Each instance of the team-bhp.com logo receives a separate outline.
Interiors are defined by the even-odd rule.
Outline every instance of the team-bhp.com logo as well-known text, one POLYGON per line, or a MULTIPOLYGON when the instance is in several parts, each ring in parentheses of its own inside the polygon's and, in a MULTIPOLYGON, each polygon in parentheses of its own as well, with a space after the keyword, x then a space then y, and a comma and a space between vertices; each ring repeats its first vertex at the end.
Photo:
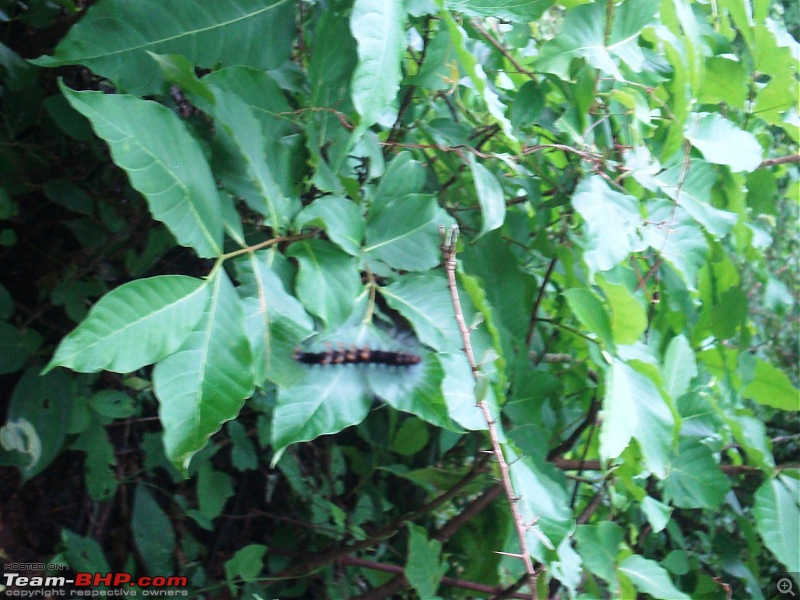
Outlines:
POLYGON ((8 597, 34 598, 39 597, 85 597, 124 596, 137 597, 141 596, 162 597, 188 596, 187 588, 187 578, 183 576, 150 576, 133 577, 130 573, 124 572, 99 573, 77 572, 73 578, 64 576, 29 576, 14 572, 2 572, 4 593, 8 597))

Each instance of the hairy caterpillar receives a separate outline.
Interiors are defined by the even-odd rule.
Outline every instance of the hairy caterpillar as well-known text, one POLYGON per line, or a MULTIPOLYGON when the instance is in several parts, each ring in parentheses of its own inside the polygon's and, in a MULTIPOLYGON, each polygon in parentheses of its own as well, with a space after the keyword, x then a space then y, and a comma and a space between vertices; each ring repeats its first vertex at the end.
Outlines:
POLYGON ((296 361, 308 365, 332 365, 369 364, 405 367, 416 365, 422 361, 419 355, 408 352, 380 350, 373 349, 366 345, 360 347, 352 346, 348 348, 329 349, 322 352, 309 352, 296 349, 293 356, 296 361))

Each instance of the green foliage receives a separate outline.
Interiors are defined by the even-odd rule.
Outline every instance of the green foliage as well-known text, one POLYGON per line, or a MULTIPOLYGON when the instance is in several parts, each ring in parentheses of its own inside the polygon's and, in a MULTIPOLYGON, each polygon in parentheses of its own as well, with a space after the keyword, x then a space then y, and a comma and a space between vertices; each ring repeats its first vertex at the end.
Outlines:
MULTIPOLYGON (((548 0, 251 0, 58 3, 0 1, 6 36, 0 44, 0 248, 0 388, 9 390, 0 438, 0 464, 17 468, 23 480, 7 496, 24 508, 26 489, 56 489, 25 515, 53 514, 38 561, 62 561, 78 572, 123 567, 140 575, 187 576, 193 597, 472 597, 526 584, 510 505, 498 483, 482 401, 495 424, 542 597, 758 598, 774 575, 800 570, 798 482, 798 208, 798 15, 787 3, 681 0, 554 3, 548 0), (442 265, 442 235, 458 225, 457 286, 450 290, 442 265), (328 364, 334 356, 391 363, 383 351, 415 357, 409 364, 328 364), (467 330, 477 369, 467 361, 461 329, 467 330), (296 349, 315 355, 321 364, 304 364, 296 349)), ((22 535, 12 528, 4 556, 24 562, 22 535)))

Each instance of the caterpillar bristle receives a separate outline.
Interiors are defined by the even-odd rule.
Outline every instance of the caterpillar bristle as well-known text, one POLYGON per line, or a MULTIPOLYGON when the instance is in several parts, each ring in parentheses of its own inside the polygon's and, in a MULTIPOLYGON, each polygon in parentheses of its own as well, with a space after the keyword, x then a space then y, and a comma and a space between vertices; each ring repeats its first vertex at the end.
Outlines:
POLYGON ((330 347, 321 352, 307 352, 298 348, 294 350, 293 359, 300 363, 310 365, 337 365, 360 364, 367 365, 372 364, 399 367, 408 367, 421 363, 421 356, 408 352, 380 350, 374 350, 365 345, 359 348, 352 346, 348 349, 341 346, 335 349, 330 347))

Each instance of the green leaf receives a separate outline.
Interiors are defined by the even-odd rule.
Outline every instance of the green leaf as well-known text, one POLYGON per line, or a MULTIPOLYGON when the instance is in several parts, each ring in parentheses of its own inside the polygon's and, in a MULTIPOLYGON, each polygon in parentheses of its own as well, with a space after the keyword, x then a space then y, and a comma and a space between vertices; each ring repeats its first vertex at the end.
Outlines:
POLYGON ((27 480, 42 472, 59 453, 66 439, 70 417, 73 409, 73 398, 75 394, 71 378, 63 370, 39 377, 34 369, 28 369, 23 374, 13 391, 8 409, 8 423, 0 432, 0 439, 5 450, 14 450, 27 455, 20 466, 23 477, 27 480), (14 447, 8 446, 13 437, 14 447))
POLYGON ((249 343, 244 328, 244 313, 241 301, 222 268, 215 270, 209 282, 211 298, 200 322, 178 351, 159 362, 153 372, 154 389, 160 404, 159 414, 164 430, 164 442, 168 459, 185 473, 194 454, 205 446, 210 436, 217 432, 225 421, 235 418, 246 399, 253 391, 253 361, 249 343))
POLYGON ((272 425, 272 444, 275 452, 273 464, 279 459, 283 451, 290 444, 313 440, 322 435, 336 433, 352 425, 360 423, 368 414, 372 399, 361 378, 354 376, 354 371, 358 366, 352 366, 328 369, 324 366, 308 367, 308 374, 301 384, 292 387, 279 389, 272 425))
POLYGON ((352 34, 357 43, 358 61, 351 83, 353 103, 362 119, 358 130, 364 131, 378 121, 382 112, 394 101, 402 77, 401 62, 405 47, 405 12, 400 0, 355 0, 350 22, 352 34))
POLYGON ((784 372, 768 362, 758 359, 756 363, 753 381, 748 384, 741 393, 745 396, 752 398, 761 404, 782 410, 795 411, 800 410, 800 391, 794 387, 790 379, 784 372))
POLYGON ((664 375, 665 389, 672 399, 677 399, 688 391, 691 380, 696 376, 698 372, 694 353, 689 342, 685 336, 681 335, 673 338, 667 348, 664 360, 664 375))
POLYGON ((614 61, 614 56, 620 58, 635 72, 641 71, 644 59, 637 43, 637 39, 643 28, 652 21, 661 3, 657 0, 629 0, 616 7, 614 14, 614 22, 606 46, 606 29, 607 5, 601 2, 595 2, 575 7, 568 12, 561 29, 557 36, 543 45, 536 63, 537 70, 552 73, 564 80, 570 80, 569 68, 574 58, 585 58, 590 65, 619 80, 624 78, 614 61))
POLYGON ((260 385, 266 378, 280 385, 289 385, 300 377, 301 370, 292 357, 294 347, 314 331, 313 321, 296 298, 285 291, 283 283, 277 273, 269 266, 271 253, 266 250, 241 257, 235 262, 240 285, 237 289, 241 297, 245 316, 245 327, 253 353, 254 381, 260 385))
POLYGON ((646 559, 638 555, 631 555, 621 562, 618 568, 618 573, 626 576, 636 587, 639 591, 650 595, 656 598, 666 600, 690 600, 691 597, 675 588, 666 570, 654 561, 646 559))
POLYGON ((536 20, 553 4, 553 0, 447 0, 447 6, 449 10, 460 12, 470 16, 485 17, 494 17, 520 23, 528 23, 536 20))
POLYGON ((644 246, 639 229, 642 223, 637 200, 632 196, 612 190, 600 176, 592 176, 580 182, 573 195, 572 203, 583 219, 585 228, 584 239, 585 252, 584 259, 592 273, 609 270, 618 264, 632 252, 643 250, 644 246))
POLYGON ((722 238, 726 236, 737 222, 738 217, 735 213, 715 208, 711 203, 711 191, 716 183, 717 177, 711 165, 703 160, 691 159, 688 168, 682 164, 667 169, 657 175, 654 179, 655 184, 669 197, 685 210, 708 231, 717 237, 722 238))
POLYGON ((718 508, 730 488, 726 477, 721 471, 710 450, 698 441, 693 439, 683 439, 680 444, 678 456, 672 460, 669 473, 664 483, 665 495, 674 506, 682 508, 718 508))
POLYGON ((260 544, 250 544, 238 550, 229 560, 225 562, 225 573, 226 579, 229 584, 232 594, 234 591, 232 584, 239 579, 249 582, 256 581, 260 574, 264 566, 264 557, 267 551, 267 547, 260 544))
POLYGON ((434 539, 429 539, 426 530, 419 526, 408 523, 409 537, 408 555, 404 571, 409 583, 417 592, 420 598, 434 598, 440 584, 441 580, 448 568, 447 562, 441 559, 442 542, 434 539))
POLYGON ((413 418, 409 418, 404 420, 392 439, 390 450, 398 454, 406 456, 414 455, 422 449, 428 443, 430 436, 427 424, 422 420, 413 418))
POLYGON ((116 473, 113 467, 117 463, 114 448, 104 427, 98 421, 93 421, 90 425, 71 446, 74 450, 83 450, 86 454, 84 463, 86 486, 91 498, 97 502, 110 500, 116 492, 119 484, 116 478, 116 473))
POLYGON ((165 223, 180 244, 193 248, 203 259, 221 254, 223 228, 216 185, 201 148, 175 113, 156 103, 125 95, 107 95, 100 92, 75 92, 62 85, 61 89, 72 106, 90 120, 97 135, 108 142, 115 163, 127 172, 133 187, 145 196, 154 218, 165 223))
POLYGON ((649 246, 659 252, 679 273, 688 289, 692 291, 696 290, 698 274, 703 266, 707 263, 709 252, 708 242, 704 233, 698 224, 684 209, 664 200, 658 200, 648 205, 649 218, 642 230, 644 238, 649 246), (669 228, 664 228, 664 223, 671 223, 669 228))
POLYGON ((650 496, 646 496, 641 503, 641 507, 655 533, 662 531, 668 525, 673 509, 669 505, 662 503, 650 496))
POLYGON ((762 159, 762 149, 754 135, 739 128, 730 121, 718 114, 698 113, 693 124, 687 125, 686 134, 686 139, 703 153, 704 158, 711 163, 727 165, 734 171, 754 171, 759 165, 762 159))
POLYGON ((619 525, 610 521, 603 521, 595 525, 578 525, 575 532, 575 537, 580 555, 586 568, 606 581, 614 589, 617 585, 617 578, 615 570, 617 556, 624 537, 624 532, 619 525))
POLYGON ((574 525, 567 492, 566 480, 563 474, 550 463, 541 462, 529 456, 518 457, 509 444, 503 449, 510 468, 513 490, 521 498, 518 505, 524 523, 536 523, 528 532, 527 539, 532 554, 541 560, 544 556, 546 550, 556 548, 570 533, 574 525))
POLYGON ((438 206, 434 196, 420 194, 409 194, 397 199, 382 202, 370 213, 366 228, 366 239, 363 251, 368 256, 381 260, 395 269, 407 271, 424 271, 435 267, 440 261, 440 243, 438 229, 440 225, 448 227, 454 224, 454 220, 438 206))
POLYGON ((715 56, 706 58, 705 65, 705 73, 699 93, 698 102, 706 104, 724 103, 733 108, 744 110, 748 89, 748 75, 746 67, 743 63, 727 57, 715 56))
POLYGON ((136 406, 133 398, 124 392, 116 390, 103 390, 94 394, 89 400, 89 405, 91 409, 100 415, 113 419, 131 417, 136 411, 136 406))
POLYGON ((364 236, 364 220, 358 205, 345 197, 339 196, 325 196, 315 200, 300 212, 295 219, 295 225, 299 230, 308 225, 319 226, 325 231, 329 238, 343 250, 353 256, 358 256, 364 236))
POLYGON ((297 296, 309 311, 320 318, 329 329, 334 329, 343 323, 351 314, 357 298, 362 289, 357 260, 341 251, 331 243, 323 240, 311 239, 293 243, 287 250, 286 255, 296 259, 300 265, 296 283, 297 296))
POLYGON ((240 193, 247 201, 249 206, 266 217, 271 228, 277 232, 283 231, 299 208, 299 200, 286 198, 267 162, 265 151, 266 142, 261 125, 254 115, 249 105, 235 94, 212 86, 215 99, 213 113, 221 127, 227 135, 219 138, 219 144, 226 156, 223 168, 227 167, 226 180, 233 187, 232 191, 240 193), (239 182, 231 183, 236 179, 245 179, 244 183, 239 182))
POLYGON ((605 417, 602 424, 600 434, 600 455, 606 459, 617 458, 627 446, 632 438, 636 438, 642 450, 649 469, 661 478, 665 477, 667 473, 668 459, 671 453, 674 429, 674 420, 672 414, 658 390, 651 380, 621 361, 615 360, 608 372, 603 408, 605 417))
POLYGON ((607 302, 611 309, 611 328, 614 342, 621 345, 632 344, 638 340, 647 327, 647 315, 642 304, 628 289, 625 285, 608 282, 601 276, 597 276, 597 282, 605 294, 607 302))
POLYGON ((231 476, 221 471, 215 471, 209 462, 204 462, 198 470, 197 493, 199 510, 207 519, 212 520, 220 515, 228 499, 234 495, 233 480, 231 476))
POLYGON ((143 95, 159 91, 162 82, 147 53, 183 55, 193 64, 209 67, 233 64, 244 65, 263 70, 274 69, 290 57, 294 32, 294 4, 286 0, 246 0, 213 2, 199 10, 194 0, 152 0, 144 11, 140 5, 122 0, 102 0, 92 6, 61 42, 52 57, 41 57, 32 62, 40 66, 53 67, 69 64, 81 64, 110 79, 124 91, 143 95))
POLYGON ((400 278, 395 282, 379 290, 389 306, 400 313, 412 326, 418 339, 424 344, 440 352, 460 347, 461 339, 446 282, 443 278, 432 275, 408 275, 400 278))
POLYGON ((477 195, 480 204, 483 221, 478 237, 502 226, 505 219, 506 210, 505 201, 502 188, 499 182, 489 169, 475 160, 474 156, 470 155, 469 162, 477 195))
POLYGON ((144 483, 140 483, 136 486, 131 524, 131 528, 136 546, 149 574, 154 576, 159 574, 173 572, 174 568, 173 556, 175 544, 175 534, 170 519, 148 492, 144 483))
POLYGON ((800 571, 800 501, 800 487, 794 471, 791 476, 783 475, 765 481, 758 489, 755 496, 755 511, 756 528, 767 547, 780 562, 791 572, 800 571))
POLYGON ((41 347, 43 339, 34 329, 19 329, 10 323, 0 322, 0 375, 16 372, 23 368, 30 357, 41 347))
POLYGON ((122 373, 130 372, 157 361, 178 349, 201 318, 209 300, 210 293, 208 285, 200 279, 177 275, 168 275, 132 281, 113 290, 99 300, 82 323, 62 340, 44 373, 59 365, 81 372, 96 372, 104 369, 122 373))
POLYGON ((597 335, 604 345, 612 349, 614 348, 614 344, 610 318, 602 302, 591 290, 584 288, 576 288, 563 292, 570 308, 577 318, 588 330, 597 335))

